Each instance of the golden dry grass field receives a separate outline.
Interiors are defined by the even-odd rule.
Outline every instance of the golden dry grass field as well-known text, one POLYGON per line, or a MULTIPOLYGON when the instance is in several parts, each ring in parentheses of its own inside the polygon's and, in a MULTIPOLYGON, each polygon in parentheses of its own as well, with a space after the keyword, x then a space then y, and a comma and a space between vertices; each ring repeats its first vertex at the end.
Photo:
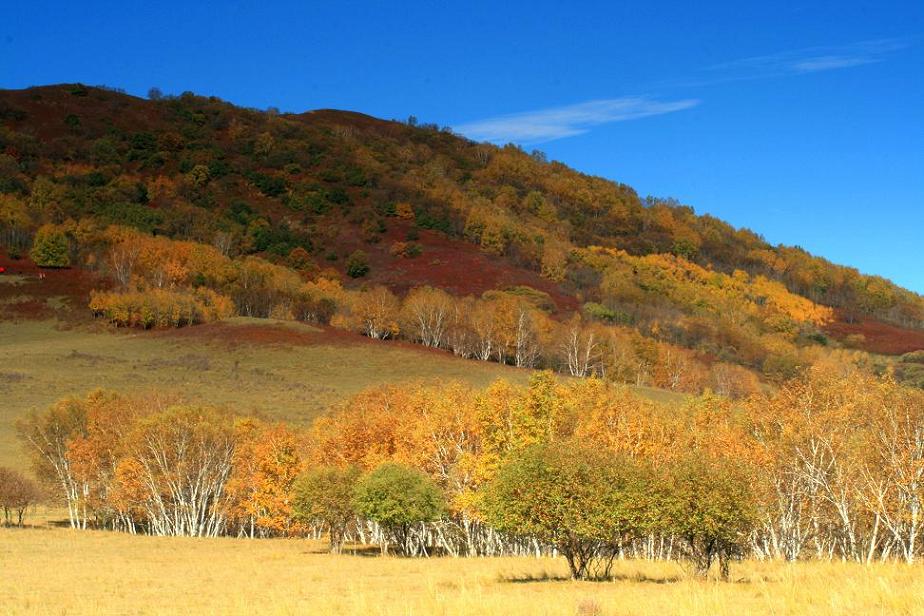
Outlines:
MULTIPOLYGON (((523 384, 530 372, 493 363, 458 359, 447 353, 405 343, 383 342, 329 328, 322 330, 303 324, 262 319, 233 318, 221 323, 165 332, 116 331, 90 322, 66 327, 51 321, 0 321, 0 465, 28 470, 28 461, 15 434, 15 421, 33 409, 43 409, 63 396, 80 395, 99 387, 125 392, 169 391, 196 402, 227 406, 242 414, 256 414, 304 425, 333 404, 369 386, 406 380, 441 381, 457 379, 482 388, 498 377, 523 384)), ((643 394, 660 399, 675 399, 680 396, 656 389, 640 388, 643 394)))
POLYGON ((496 615, 665 615, 811 614, 815 615, 924 614, 924 568, 897 564, 865 566, 847 563, 743 563, 732 565, 732 582, 693 579, 678 564, 625 561, 616 565, 614 582, 575 582, 557 579, 568 572, 563 559, 510 558, 454 559, 447 558, 413 559, 348 554, 326 555, 322 542, 298 539, 206 539, 134 536, 105 532, 42 527, 21 529, 0 529, 0 612, 7 614, 366 614, 400 615, 463 614, 496 615))
POLYGON ((330 336, 306 325, 273 322, 251 323, 244 319, 233 319, 219 327, 201 326, 185 332, 115 332, 84 325, 63 330, 52 321, 0 322, 0 464, 26 470, 26 462, 15 434, 15 421, 33 409, 43 409, 63 396, 80 395, 99 387, 125 392, 169 391, 198 402, 228 406, 242 414, 255 413, 304 425, 335 402, 368 386, 405 379, 460 379, 482 387, 500 376, 520 383, 528 376, 524 372, 490 363, 457 360, 447 353, 426 353, 409 345, 377 344, 361 337, 330 336))

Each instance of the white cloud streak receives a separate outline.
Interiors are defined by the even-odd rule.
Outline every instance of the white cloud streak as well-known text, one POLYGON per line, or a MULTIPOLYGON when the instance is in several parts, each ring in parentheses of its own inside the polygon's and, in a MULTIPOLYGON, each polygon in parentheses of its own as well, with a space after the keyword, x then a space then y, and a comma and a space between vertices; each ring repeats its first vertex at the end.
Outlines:
MULTIPOLYGON (((694 107, 700 103, 699 99, 690 98, 668 101, 658 100, 651 96, 628 96, 619 98, 593 100, 565 106, 498 116, 454 126, 454 131, 477 141, 504 143, 534 144, 584 134, 595 126, 676 112, 694 107)), ((740 59, 704 68, 689 79, 661 82, 645 89, 674 89, 688 87, 699 87, 730 82, 800 75, 848 68, 882 62, 894 53, 911 46, 910 39, 893 38, 863 41, 847 45, 808 48, 740 59)))
POLYGON ((718 81, 726 81, 744 79, 758 79, 777 76, 822 72, 882 62, 891 54, 909 46, 908 41, 901 39, 878 39, 841 46, 829 47, 816 47, 742 59, 709 67, 707 71, 716 75, 718 81))
POLYGON ((528 143, 539 143, 586 133, 592 127, 605 124, 632 120, 689 109, 700 103, 696 98, 670 101, 660 101, 644 96, 632 96, 612 99, 594 100, 565 106, 498 116, 455 126, 454 131, 477 141, 528 143))

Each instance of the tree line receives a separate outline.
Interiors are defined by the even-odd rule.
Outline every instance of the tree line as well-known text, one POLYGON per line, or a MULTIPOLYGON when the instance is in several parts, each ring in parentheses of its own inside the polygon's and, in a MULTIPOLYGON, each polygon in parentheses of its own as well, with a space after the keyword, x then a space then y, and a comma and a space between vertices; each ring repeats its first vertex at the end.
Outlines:
POLYGON ((629 388, 595 379, 561 380, 548 372, 536 372, 525 387, 499 381, 480 391, 461 384, 404 384, 372 388, 338 405, 305 429, 235 415, 232 411, 187 404, 165 396, 129 397, 102 391, 62 401, 20 423, 20 433, 34 457, 36 475, 67 505, 71 525, 164 535, 327 536, 334 552, 350 541, 409 556, 446 555, 561 554, 575 578, 606 577, 614 558, 685 559, 704 575, 716 562, 723 577, 736 557, 915 561, 921 554, 921 477, 924 465, 924 394, 838 364, 819 365, 775 391, 736 402, 709 393, 670 405, 644 398, 629 388))
MULTIPOLYGON (((591 301, 571 315, 554 314, 555 305, 547 294, 525 286, 489 291, 478 297, 457 297, 430 287, 414 288, 402 299, 380 284, 345 289, 335 271, 313 269, 306 253, 294 255, 289 267, 256 257, 230 258, 219 247, 149 235, 116 225, 101 229, 85 225, 47 230, 42 237, 70 236, 90 264, 113 281, 113 288, 92 292, 89 305, 93 313, 118 325, 143 328, 184 326, 218 320, 233 314, 307 321, 348 329, 380 341, 397 338, 450 351, 460 357, 532 368, 549 368, 575 376, 597 376, 611 380, 696 393, 708 388, 737 398, 754 392, 760 386, 758 374, 776 381, 789 376, 798 364, 813 360, 819 349, 797 346, 793 340, 825 316, 810 301, 791 297, 787 303, 785 290, 773 289, 773 283, 756 281, 752 284, 762 300, 749 300, 748 307, 722 306, 719 297, 733 298, 748 286, 746 278, 718 287, 712 284, 715 276, 695 266, 675 267, 677 284, 690 278, 686 272, 695 271, 700 280, 687 285, 695 295, 685 301, 697 305, 706 291, 718 314, 747 310, 776 325, 762 335, 757 325, 738 324, 728 338, 748 365, 738 365, 739 358, 701 344, 703 336, 681 335, 648 310, 644 322, 620 322, 617 312, 591 301), (772 352, 749 352, 770 345, 772 352)), ((616 254, 597 253, 592 258, 595 267, 612 269, 616 254)), ((682 328, 703 332, 703 323, 692 320, 682 328)), ((668 296, 663 289, 651 293, 668 296)), ((637 308, 647 302, 636 299, 637 308)))

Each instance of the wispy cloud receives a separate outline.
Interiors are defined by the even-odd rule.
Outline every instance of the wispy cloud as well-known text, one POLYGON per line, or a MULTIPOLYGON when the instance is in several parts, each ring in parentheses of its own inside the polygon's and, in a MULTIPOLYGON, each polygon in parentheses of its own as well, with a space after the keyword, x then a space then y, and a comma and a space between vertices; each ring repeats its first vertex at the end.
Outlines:
POLYGON ((797 61, 791 65, 792 70, 803 73, 808 72, 814 72, 844 68, 873 63, 879 60, 867 57, 856 57, 834 56, 828 56, 820 56, 797 61))
POLYGON ((538 143, 586 133, 592 127, 604 124, 631 120, 689 109, 700 103, 697 99, 687 99, 668 101, 658 101, 644 95, 611 99, 594 100, 565 106, 498 116, 455 126, 454 131, 477 141, 529 143, 538 143))
POLYGON ((809 48, 741 59, 708 67, 706 71, 716 77, 715 81, 727 81, 745 79, 758 79, 777 76, 810 73, 841 69, 881 62, 894 53, 909 46, 909 41, 902 39, 879 39, 838 46, 809 48))
MULTIPOLYGON (((649 95, 594 100, 565 106, 503 115, 456 125, 453 130, 474 140, 507 143, 534 144, 584 134, 595 126, 681 111, 698 105, 700 101, 694 98, 671 100, 661 100, 649 95)), ((895 53, 912 45, 912 39, 891 38, 862 41, 846 45, 807 48, 745 58, 706 67, 683 79, 658 82, 641 88, 646 91, 666 91, 740 81, 792 76, 836 70, 882 62, 895 53)))

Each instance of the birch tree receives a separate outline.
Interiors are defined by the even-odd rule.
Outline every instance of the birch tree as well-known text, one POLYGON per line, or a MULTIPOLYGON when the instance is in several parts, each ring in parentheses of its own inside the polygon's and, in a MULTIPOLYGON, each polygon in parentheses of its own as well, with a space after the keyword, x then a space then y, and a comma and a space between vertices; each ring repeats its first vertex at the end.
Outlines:
POLYGON ((226 486, 230 476, 235 448, 234 433, 230 415, 213 409, 191 406, 176 406, 141 421, 133 433, 128 449, 134 475, 131 480, 144 487, 140 494, 142 501, 134 505, 145 513, 144 525, 152 535, 218 536, 225 529, 228 498, 226 486))
POLYGON ((452 315, 453 303, 452 297, 442 290, 429 287, 421 287, 412 290, 404 300, 402 313, 407 324, 406 330, 411 337, 425 346, 439 348, 444 343, 447 329, 452 315))

